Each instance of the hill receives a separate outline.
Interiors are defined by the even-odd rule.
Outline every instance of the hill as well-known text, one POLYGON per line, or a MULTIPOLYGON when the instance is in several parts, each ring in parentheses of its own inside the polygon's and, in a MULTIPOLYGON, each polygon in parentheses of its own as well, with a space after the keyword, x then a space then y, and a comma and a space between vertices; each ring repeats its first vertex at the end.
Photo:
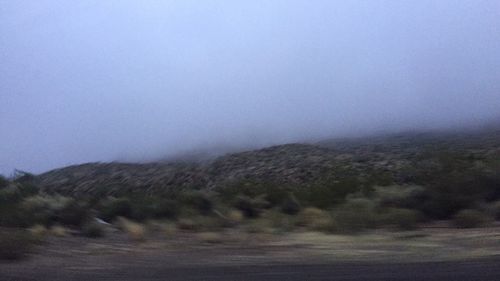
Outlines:
POLYGON ((454 132, 408 133, 352 139, 342 139, 330 140, 312 144, 285 144, 257 150, 227 154, 205 162, 185 161, 149 163, 143 164, 121 163, 91 163, 66 167, 47 172, 37 176, 41 189, 49 193, 59 193, 67 195, 114 195, 122 193, 139 192, 150 194, 170 192, 177 189, 214 189, 243 182, 255 182, 307 187, 319 183, 350 178, 369 185, 400 184, 423 184, 431 178, 423 180, 422 176, 435 171, 447 159, 455 164, 470 166, 479 165, 488 165, 500 158, 500 129, 489 129, 476 131, 454 132))

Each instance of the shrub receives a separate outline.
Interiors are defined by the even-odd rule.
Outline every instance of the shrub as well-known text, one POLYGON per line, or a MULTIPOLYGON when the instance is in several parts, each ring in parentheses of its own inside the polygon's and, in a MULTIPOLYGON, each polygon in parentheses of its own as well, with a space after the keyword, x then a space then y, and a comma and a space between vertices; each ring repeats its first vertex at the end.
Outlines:
POLYGON ((418 212, 414 210, 399 208, 389 208, 384 214, 382 214, 383 218, 383 222, 387 224, 396 226, 398 229, 405 230, 411 230, 416 229, 418 221, 420 216, 418 212))
POLYGON ((34 240, 28 232, 23 230, 17 229, 0 229, 0 259, 7 260, 15 260, 20 259, 26 256, 33 248, 34 244, 34 240))
POLYGON ((308 207, 303 210, 299 213, 297 221, 297 225, 308 228, 313 230, 324 231, 329 232, 337 230, 337 224, 329 213, 314 207, 308 207))
POLYGON ((337 205, 343 202, 347 195, 361 191, 362 186, 357 178, 358 177, 347 177, 342 179, 333 179, 327 178, 311 185, 296 191, 295 194, 299 200, 299 201, 312 206, 323 209, 329 208, 337 205))
POLYGON ((245 217, 252 218, 258 217, 262 209, 262 202, 259 201, 246 196, 239 196, 236 200, 234 207, 238 209, 242 212, 245 217))
POLYGON ((86 237, 92 238, 96 238, 103 237, 104 235, 104 227, 100 224, 96 222, 86 222, 82 227, 82 234, 86 237))
POLYGON ((262 214, 261 218, 258 219, 266 226, 272 229, 276 232, 289 232, 293 230, 296 224, 296 217, 286 215, 281 212, 273 210, 268 210, 262 214))
POLYGON ((60 223, 65 225, 76 226, 78 227, 84 224, 90 218, 90 214, 87 206, 72 199, 67 202, 60 211, 57 217, 57 219, 60 223))
POLYGON ((286 188, 278 184, 271 182, 260 181, 250 180, 246 179, 246 180, 237 181, 231 183, 226 186, 220 187, 217 190, 222 200, 227 202, 231 202, 241 196, 246 196, 250 198, 258 198, 265 200, 266 204, 263 208, 270 208, 274 206, 277 206, 283 202, 288 196, 288 192, 286 188))
POLYGON ((282 203, 281 207, 281 211, 286 214, 291 215, 296 215, 301 210, 301 206, 300 204, 293 194, 292 194, 282 203))
POLYGON ((244 216, 242 212, 238 210, 231 210, 228 214, 227 216, 230 221, 237 224, 242 222, 244 218, 244 216))
POLYGON ((365 229, 373 228, 377 227, 379 223, 378 219, 379 219, 375 211, 375 203, 367 199, 361 198, 357 198, 355 199, 351 199, 341 206, 334 211, 333 215, 334 219, 337 223, 338 229, 339 231, 348 232, 357 232, 361 231, 365 229))
POLYGON ((460 228, 472 228, 479 227, 484 225, 489 221, 492 219, 487 215, 477 210, 470 209, 466 209, 459 212, 455 215, 453 219, 454 225, 460 228))
POLYGON ((23 200, 21 205, 21 209, 24 214, 29 214, 25 219, 30 224, 41 224, 47 226, 51 225, 58 220, 58 216, 63 215, 64 217, 64 207, 69 204, 72 199, 64 197, 58 196, 51 197, 47 196, 32 196, 23 200))
POLYGON ((123 219, 122 222, 122 226, 128 235, 133 241, 140 242, 145 240, 145 229, 143 225, 138 223, 133 222, 125 219, 123 219))
POLYGON ((50 233, 55 236, 60 237, 64 237, 68 235, 68 230, 62 226, 59 225, 55 225, 50 228, 50 233))
POLYGON ((213 209, 213 203, 207 194, 200 192, 197 191, 193 192, 189 192, 183 193, 180 197, 180 201, 185 204, 199 211, 202 215, 207 215, 211 213, 213 209))
POLYGON ((28 229, 29 233, 31 234, 34 239, 41 241, 46 236, 48 232, 47 228, 43 225, 37 224, 38 225, 33 226, 28 229))
POLYGON ((131 218, 133 210, 132 205, 129 199, 125 198, 120 198, 116 199, 112 199, 104 203, 101 210, 100 215, 102 219, 109 222, 118 217, 122 217, 131 218))
POLYGON ((421 192, 425 189, 419 186, 403 186, 394 185, 390 186, 378 186, 374 187, 374 196, 378 201, 380 206, 391 207, 400 207, 407 202, 409 198, 410 198, 419 192, 421 192))
POLYGON ((175 201, 171 200, 160 200, 154 203, 153 204, 153 216, 156 218, 167 218, 171 219, 177 217, 179 213, 179 207, 177 203, 175 201))

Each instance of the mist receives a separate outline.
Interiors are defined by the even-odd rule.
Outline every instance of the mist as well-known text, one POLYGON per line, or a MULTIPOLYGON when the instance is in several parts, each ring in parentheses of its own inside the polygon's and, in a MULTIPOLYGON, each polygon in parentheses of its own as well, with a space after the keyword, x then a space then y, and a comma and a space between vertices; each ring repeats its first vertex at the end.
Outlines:
POLYGON ((500 1, 145 1, 121 1, 0 1, 0 173, 8 174, 15 168, 37 173, 70 164, 100 161, 147 161, 205 147, 251 147, 324 138, 361 135, 384 131, 443 128, 480 124, 498 117, 500 103, 500 1))

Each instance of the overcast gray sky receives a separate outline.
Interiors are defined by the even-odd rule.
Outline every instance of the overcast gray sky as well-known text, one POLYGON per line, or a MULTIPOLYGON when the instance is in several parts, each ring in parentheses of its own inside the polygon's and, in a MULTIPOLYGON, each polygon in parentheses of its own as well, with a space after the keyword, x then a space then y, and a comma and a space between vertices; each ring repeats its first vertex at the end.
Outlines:
POLYGON ((373 131, 456 126, 489 120, 500 112, 500 1, 417 0, 413 1, 311 1, 271 0, 255 1, 138 1, 42 1, 0 0, 0 173, 8 174, 15 168, 38 172, 70 164, 94 161, 149 159, 207 145, 262 145, 298 141, 306 139, 369 133, 373 131))

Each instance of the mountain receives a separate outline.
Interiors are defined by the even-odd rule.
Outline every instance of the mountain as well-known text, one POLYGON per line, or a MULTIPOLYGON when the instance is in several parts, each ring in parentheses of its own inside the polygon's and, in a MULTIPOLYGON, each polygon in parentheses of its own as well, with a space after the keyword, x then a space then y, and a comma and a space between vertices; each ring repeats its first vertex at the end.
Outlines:
POLYGON ((166 193, 181 189, 212 189, 242 182, 264 182, 282 185, 289 185, 306 187, 314 184, 351 178, 361 182, 370 182, 370 184, 383 184, 388 181, 397 184, 415 183, 421 170, 432 170, 437 158, 446 153, 455 155, 473 165, 476 161, 490 162, 500 158, 500 129, 497 127, 480 130, 433 132, 410 132, 361 138, 339 139, 329 140, 311 144, 286 144, 255 150, 227 154, 204 161, 190 161, 191 159, 178 159, 169 163, 162 162, 141 164, 135 163, 90 163, 66 167, 50 171, 36 176, 41 187, 46 193, 58 193, 77 196, 88 195, 114 195, 130 192, 139 192, 149 194, 166 193))

